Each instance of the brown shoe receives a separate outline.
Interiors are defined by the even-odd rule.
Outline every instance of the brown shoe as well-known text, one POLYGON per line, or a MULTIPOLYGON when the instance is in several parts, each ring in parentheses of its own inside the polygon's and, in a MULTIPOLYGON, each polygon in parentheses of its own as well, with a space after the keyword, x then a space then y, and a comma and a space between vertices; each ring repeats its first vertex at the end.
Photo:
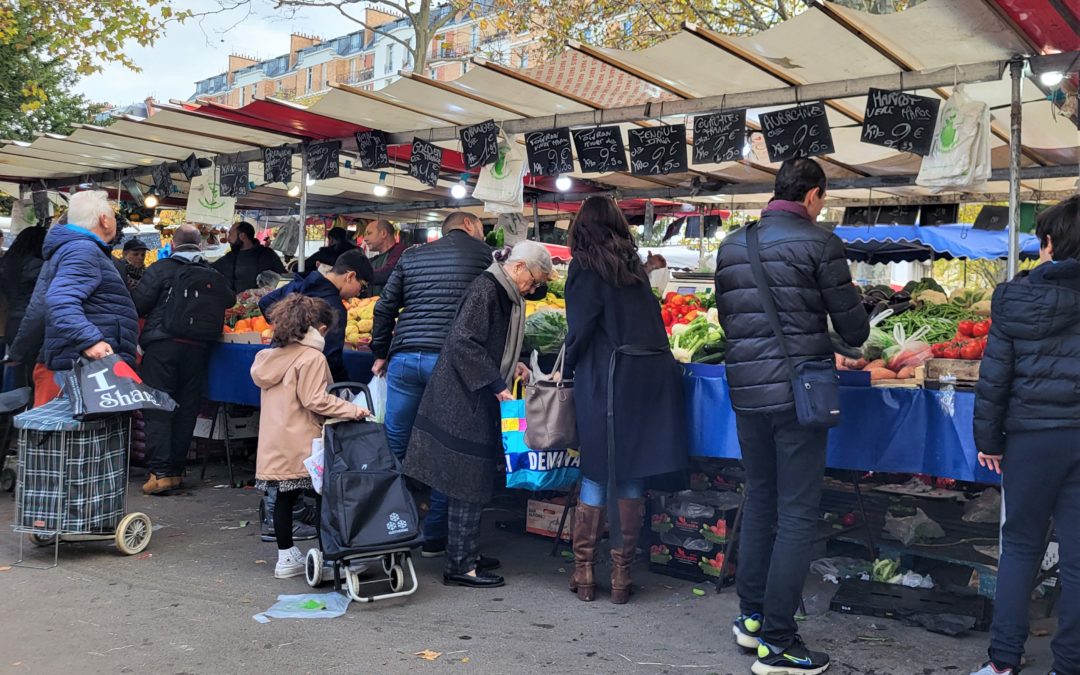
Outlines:
POLYGON ((636 554, 637 543, 643 523, 644 511, 644 499, 620 499, 617 504, 620 518, 621 546, 617 548, 613 547, 611 553, 613 565, 611 579, 611 603, 616 604, 624 604, 628 602, 631 591, 632 583, 630 572, 630 567, 636 554))
POLYGON ((172 476, 162 480, 166 480, 170 481, 170 489, 181 489, 183 486, 183 476, 172 476))
POLYGON ((164 493, 174 488, 173 482, 174 478, 166 477, 160 477, 152 473, 142 487, 142 492, 146 495, 155 495, 164 493))
POLYGON ((603 508, 586 505, 579 502, 575 508, 572 532, 572 543, 575 567, 570 580, 570 591, 576 593, 581 601, 591 601, 595 599, 596 589, 594 573, 596 554, 603 514, 603 508))

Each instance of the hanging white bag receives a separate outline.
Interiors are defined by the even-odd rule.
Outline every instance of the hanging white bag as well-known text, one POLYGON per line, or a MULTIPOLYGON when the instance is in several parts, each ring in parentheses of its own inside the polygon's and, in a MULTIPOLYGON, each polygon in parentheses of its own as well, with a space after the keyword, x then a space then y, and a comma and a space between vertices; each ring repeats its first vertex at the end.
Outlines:
POLYGON ((985 182, 989 177, 989 109, 986 104, 968 97, 963 85, 958 85, 951 96, 941 108, 930 154, 924 157, 916 183, 921 186, 942 190, 949 189, 967 189, 985 182))
POLYGON ((473 194, 474 198, 485 202, 485 210, 491 213, 520 213, 524 207, 523 193, 524 187, 523 179, 526 168, 526 160, 524 151, 513 137, 501 136, 499 144, 499 159, 494 163, 481 168, 473 194))

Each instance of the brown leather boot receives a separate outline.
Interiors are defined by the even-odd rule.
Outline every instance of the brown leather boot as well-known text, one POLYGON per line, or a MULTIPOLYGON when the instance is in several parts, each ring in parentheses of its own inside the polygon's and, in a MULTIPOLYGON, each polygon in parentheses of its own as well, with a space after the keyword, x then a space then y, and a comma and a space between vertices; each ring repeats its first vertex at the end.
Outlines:
POLYGON ((624 604, 628 602, 632 584, 630 573, 630 566, 635 557, 638 539, 643 524, 644 508, 644 499, 620 499, 617 504, 619 512, 622 545, 618 548, 612 547, 611 553, 613 566, 611 580, 611 603, 616 604, 624 604))
POLYGON ((142 487, 143 494, 148 495, 155 495, 164 493, 174 488, 171 478, 159 476, 152 473, 142 487))
POLYGON ((579 503, 575 507, 572 531, 572 546, 574 555, 575 567, 570 580, 570 591, 576 593, 581 601, 594 601, 596 593, 596 587, 594 573, 597 546, 604 509, 579 503))

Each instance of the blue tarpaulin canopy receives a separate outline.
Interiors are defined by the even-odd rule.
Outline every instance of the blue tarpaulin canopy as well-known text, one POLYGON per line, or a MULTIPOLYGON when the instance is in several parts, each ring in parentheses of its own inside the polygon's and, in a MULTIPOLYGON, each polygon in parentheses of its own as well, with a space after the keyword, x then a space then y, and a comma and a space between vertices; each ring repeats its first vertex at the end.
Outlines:
MULTIPOLYGON (((844 242, 848 259, 859 262, 878 263, 920 261, 936 259, 1006 259, 1008 254, 1008 231, 979 230, 965 224, 934 226, 895 225, 881 226, 837 226, 834 231, 844 242)), ((1020 234, 1021 258, 1033 258, 1038 256, 1038 240, 1034 235, 1020 234)))

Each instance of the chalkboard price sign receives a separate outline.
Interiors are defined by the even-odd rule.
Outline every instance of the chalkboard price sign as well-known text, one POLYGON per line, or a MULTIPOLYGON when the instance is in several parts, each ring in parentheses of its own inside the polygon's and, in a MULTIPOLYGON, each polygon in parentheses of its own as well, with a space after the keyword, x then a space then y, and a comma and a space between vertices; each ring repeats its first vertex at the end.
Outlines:
POLYGON ((569 128, 559 128, 557 129, 533 132, 526 135, 526 148, 529 173, 533 175, 544 176, 555 176, 573 172, 573 153, 571 143, 569 128))
POLYGON ((152 171, 152 178, 157 194, 162 197, 166 197, 170 195, 172 190, 172 183, 169 170, 167 163, 163 163, 154 167, 152 171))
POLYGON ((325 140, 304 144, 304 150, 307 167, 307 175, 314 180, 324 180, 339 177, 339 155, 341 147, 341 142, 336 140, 325 140))
POLYGON ((224 162, 219 165, 219 182, 221 189, 221 195, 224 197, 244 197, 248 192, 249 187, 248 166, 247 162, 232 163, 224 162))
POLYGON ((373 170, 384 168, 389 165, 386 137, 384 132, 376 130, 355 133, 355 137, 362 169, 373 170))
POLYGON ((903 152, 909 152, 924 156, 930 153, 940 103, 940 99, 893 91, 870 88, 868 96, 861 137, 862 142, 884 146, 903 152))
POLYGON ((439 146, 429 143, 418 138, 414 138, 409 167, 409 175, 423 183, 432 187, 437 187, 442 161, 443 150, 439 146))
POLYGON ((189 181, 193 178, 201 175, 201 170, 198 159, 194 153, 193 153, 179 163, 180 170, 189 181))
POLYGON ((693 155, 693 164, 723 163, 742 159, 746 138, 746 110, 741 110, 698 116, 694 118, 693 155))
POLYGON ((632 173, 636 175, 659 175, 677 173, 685 173, 688 169, 686 146, 686 125, 681 124, 629 130, 630 160, 632 173))
POLYGON ((492 119, 472 126, 461 128, 459 132, 465 166, 470 169, 495 163, 498 159, 498 127, 492 119))
POLYGON ((824 103, 819 101, 763 114, 759 117, 770 162, 782 162, 789 159, 824 155, 834 152, 834 146, 824 103))
POLYGON ((609 126, 574 130, 573 138, 579 164, 583 173, 596 173, 603 172, 624 171, 628 169, 621 129, 617 126, 609 126))
POLYGON ((293 151, 287 144, 283 146, 263 149, 264 179, 265 183, 289 183, 292 179, 292 161, 293 151))

